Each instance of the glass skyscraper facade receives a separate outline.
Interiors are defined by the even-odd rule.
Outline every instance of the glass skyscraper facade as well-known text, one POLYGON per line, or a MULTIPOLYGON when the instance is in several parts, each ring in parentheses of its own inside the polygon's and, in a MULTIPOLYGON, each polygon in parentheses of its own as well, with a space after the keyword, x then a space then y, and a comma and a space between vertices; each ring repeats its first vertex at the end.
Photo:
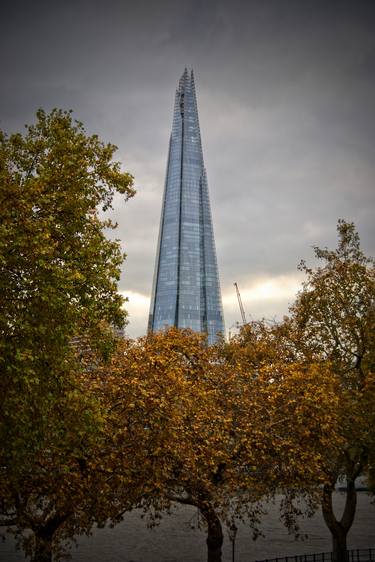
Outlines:
POLYGON ((219 279, 206 173, 203 158, 193 72, 189 73, 186 68, 177 87, 175 99, 172 130, 170 141, 162 210, 149 320, 149 331, 157 331, 167 326, 175 326, 207 333, 209 343, 214 343, 218 333, 224 334, 224 326, 219 279))

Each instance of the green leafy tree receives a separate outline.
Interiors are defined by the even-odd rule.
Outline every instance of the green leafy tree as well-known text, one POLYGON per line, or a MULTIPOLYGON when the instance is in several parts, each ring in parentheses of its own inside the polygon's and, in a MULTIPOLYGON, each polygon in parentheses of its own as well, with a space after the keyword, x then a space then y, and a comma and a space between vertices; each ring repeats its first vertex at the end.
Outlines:
POLYGON ((122 298, 116 290, 123 256, 118 242, 106 239, 105 230, 116 226, 102 217, 101 212, 110 209, 115 192, 120 192, 126 200, 134 194, 131 175, 121 171, 119 163, 112 160, 116 147, 102 143, 96 135, 88 136, 81 123, 72 120, 71 112, 53 110, 49 115, 39 109, 35 125, 27 126, 25 134, 0 135, 0 467, 1 524, 14 524, 19 531, 32 530, 24 545, 35 561, 50 560, 57 529, 69 519, 72 533, 86 526, 82 499, 87 488, 77 459, 86 456, 81 452, 97 443, 92 434, 97 425, 99 438, 101 425, 97 405, 90 397, 79 396, 77 377, 86 367, 80 358, 85 346, 107 355, 115 343, 111 326, 122 327, 125 321, 122 298))

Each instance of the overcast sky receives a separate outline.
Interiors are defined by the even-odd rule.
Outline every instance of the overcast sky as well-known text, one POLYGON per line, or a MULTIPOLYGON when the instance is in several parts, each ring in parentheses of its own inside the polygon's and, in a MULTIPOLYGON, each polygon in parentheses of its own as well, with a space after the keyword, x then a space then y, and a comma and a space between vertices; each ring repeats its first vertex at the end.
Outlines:
POLYGON ((0 127, 8 132, 22 130, 23 125, 33 121, 37 107, 71 109, 88 131, 118 145, 117 159, 135 176, 137 196, 126 204, 116 199, 117 234, 128 256, 123 268, 121 291, 129 296, 130 323, 127 331, 132 337, 145 333, 153 272, 175 89, 185 66, 194 67, 204 156, 207 170, 227 330, 240 318, 233 282, 238 281, 247 315, 279 318, 287 310, 302 279, 296 268, 302 257, 313 263, 312 245, 336 247, 336 225, 338 217, 356 222, 365 252, 374 256, 375 142, 375 1, 371 0, 326 0, 170 1, 71 0, 59 1, 2 1, 0 36, 2 58, 0 127))

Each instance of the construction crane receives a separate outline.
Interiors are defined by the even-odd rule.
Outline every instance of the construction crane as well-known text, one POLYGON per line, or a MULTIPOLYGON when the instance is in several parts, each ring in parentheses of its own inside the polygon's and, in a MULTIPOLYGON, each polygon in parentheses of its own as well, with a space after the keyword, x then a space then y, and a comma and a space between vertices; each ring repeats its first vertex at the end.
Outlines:
POLYGON ((239 289, 237 284, 235 281, 234 285, 236 289, 237 297, 240 310, 243 324, 246 324, 247 322, 245 312, 242 301, 239 289))

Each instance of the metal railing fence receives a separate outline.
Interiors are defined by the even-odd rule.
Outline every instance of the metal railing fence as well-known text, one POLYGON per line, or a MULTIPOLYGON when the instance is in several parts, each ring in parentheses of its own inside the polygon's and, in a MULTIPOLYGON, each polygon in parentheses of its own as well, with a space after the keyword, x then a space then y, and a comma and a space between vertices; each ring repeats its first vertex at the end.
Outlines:
MULTIPOLYGON (((255 562, 336 562, 332 552, 322 552, 324 553, 304 554, 302 555, 279 557, 255 562)), ((368 548, 366 549, 360 549, 348 550, 347 555, 347 562, 375 562, 375 548, 368 548)))

